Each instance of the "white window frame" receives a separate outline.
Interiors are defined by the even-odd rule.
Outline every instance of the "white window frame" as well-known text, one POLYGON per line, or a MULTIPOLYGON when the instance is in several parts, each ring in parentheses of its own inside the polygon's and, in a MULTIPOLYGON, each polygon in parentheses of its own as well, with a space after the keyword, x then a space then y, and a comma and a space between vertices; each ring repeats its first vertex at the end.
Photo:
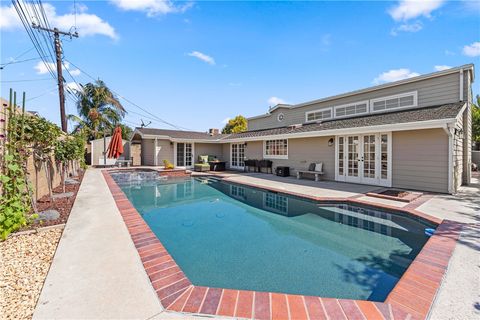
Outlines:
MULTIPOLYGON (((229 157, 230 159, 230 168, 234 169, 243 170, 244 170, 245 166, 233 166, 232 149, 233 144, 240 145, 242 144, 244 149, 244 157, 243 162, 245 162, 246 156, 247 145, 245 145, 245 142, 233 142, 235 143, 230 143, 229 157)), ((237 151, 238 153, 238 148, 237 151)))
MULTIPOLYGON (((191 168, 193 168, 196 161, 195 154, 195 144, 194 142, 184 141, 177 141, 179 142, 174 142, 174 163, 173 163, 176 168, 177 166, 177 144, 179 143, 183 143, 185 144, 190 143, 192 146, 192 162, 191 166, 181 166, 188 169, 191 168)), ((184 162, 186 162, 186 157, 185 146, 184 149, 184 162)))
POLYGON ((370 100, 370 113, 375 113, 388 112, 392 110, 397 110, 413 108, 418 106, 418 91, 413 91, 411 92, 410 92, 399 94, 371 99, 370 100), (408 96, 410 96, 413 95, 413 105, 400 107, 386 109, 378 110, 374 111, 374 103, 380 101, 392 99, 396 98, 400 98, 408 96))
POLYGON ((289 197, 281 194, 277 194, 269 192, 263 192, 263 207, 265 210, 269 210, 278 213, 282 215, 288 215, 289 201, 289 197), (285 211, 282 210, 277 208, 278 207, 279 197, 282 197, 286 199, 285 206, 285 211), (273 196, 274 198, 274 207, 268 206, 267 205, 267 195, 273 196))
POLYGON ((339 105, 334 107, 334 111, 333 116, 335 119, 340 118, 350 117, 354 117, 358 115, 368 114, 369 113, 370 103, 369 105, 369 100, 365 100, 363 101, 356 102, 345 104, 339 105), (359 113, 357 113, 350 115, 337 116, 337 109, 340 108, 351 106, 355 106, 360 105, 365 103, 366 107, 365 112, 359 113))
POLYGON ((305 122, 307 123, 311 123, 317 121, 333 119, 335 117, 333 107, 325 107, 319 109, 305 112, 305 122), (330 118, 318 119, 312 120, 308 120, 308 115, 313 113, 326 111, 329 110, 330 110, 331 116, 330 118))
POLYGON ((289 139, 283 139, 279 138, 281 139, 272 139, 264 140, 263 143, 263 158, 266 159, 288 159, 289 149, 289 139), (277 141, 280 140, 286 140, 287 144, 286 149, 287 154, 285 155, 267 155, 266 152, 266 142, 269 141, 277 141))
MULTIPOLYGON (((393 143, 392 136, 392 132, 388 131, 382 131, 376 132, 355 133, 335 136, 335 180, 337 181, 348 182, 346 173, 347 167, 345 160, 344 163, 344 175, 339 175, 339 159, 338 155, 339 145, 339 138, 342 137, 344 138, 344 153, 347 152, 346 147, 346 140, 348 136, 359 136, 359 141, 365 135, 375 134, 380 140, 382 135, 386 134, 388 136, 387 153, 387 179, 381 179, 381 164, 380 153, 376 154, 376 166, 375 171, 377 176, 375 177, 376 182, 372 183, 372 180, 364 179, 363 180, 359 173, 359 180, 353 183, 358 183, 362 184, 383 186, 388 187, 392 187, 392 166, 393 162, 392 155, 392 147, 393 143)), ((377 145, 381 147, 381 141, 376 141, 377 145)), ((362 154, 363 156, 363 149, 362 154)))

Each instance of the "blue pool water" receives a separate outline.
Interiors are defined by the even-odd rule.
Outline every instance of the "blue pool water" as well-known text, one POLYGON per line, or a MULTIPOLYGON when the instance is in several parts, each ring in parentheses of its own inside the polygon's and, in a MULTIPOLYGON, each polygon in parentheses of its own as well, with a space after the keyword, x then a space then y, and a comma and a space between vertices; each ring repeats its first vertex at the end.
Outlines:
POLYGON ((132 203, 194 285, 331 297, 383 301, 428 239, 423 230, 432 226, 399 214, 342 204, 326 205, 303 199, 223 182, 210 178, 155 180, 138 180, 115 174, 113 176, 132 203))

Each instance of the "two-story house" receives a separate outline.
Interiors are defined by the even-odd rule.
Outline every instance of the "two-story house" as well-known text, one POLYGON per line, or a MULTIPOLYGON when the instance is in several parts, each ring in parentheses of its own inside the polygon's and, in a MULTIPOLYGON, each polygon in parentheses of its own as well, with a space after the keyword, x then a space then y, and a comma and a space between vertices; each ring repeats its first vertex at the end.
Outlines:
POLYGON ((225 135, 214 132, 210 133, 144 128, 136 128, 131 142, 141 144, 142 165, 161 165, 164 158, 177 166, 192 167, 199 155, 213 155, 227 162, 230 169, 242 171, 245 159, 271 159, 274 166, 288 166, 292 175, 298 170, 306 170, 310 163, 323 162, 324 179, 329 180, 448 193, 454 193, 460 185, 470 183, 471 149, 471 108, 472 94, 471 85, 474 80, 474 66, 470 64, 455 68, 294 105, 278 104, 264 114, 248 118, 248 132, 225 135))

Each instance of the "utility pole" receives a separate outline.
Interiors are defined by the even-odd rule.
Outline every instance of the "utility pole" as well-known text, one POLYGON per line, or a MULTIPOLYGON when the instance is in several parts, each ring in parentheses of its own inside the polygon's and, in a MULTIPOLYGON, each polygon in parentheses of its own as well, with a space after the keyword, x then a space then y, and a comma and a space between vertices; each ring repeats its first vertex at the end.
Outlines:
POLYGON ((61 123, 62 131, 67 132, 67 121, 65 111, 64 81, 62 69, 62 50, 60 41, 59 36, 64 35, 71 37, 70 38, 74 37, 78 38, 78 33, 76 32, 74 33, 61 31, 57 28, 51 29, 43 27, 34 23, 33 22, 32 27, 41 30, 53 33, 54 35, 54 41, 56 58, 57 76, 59 94, 60 108, 61 123))

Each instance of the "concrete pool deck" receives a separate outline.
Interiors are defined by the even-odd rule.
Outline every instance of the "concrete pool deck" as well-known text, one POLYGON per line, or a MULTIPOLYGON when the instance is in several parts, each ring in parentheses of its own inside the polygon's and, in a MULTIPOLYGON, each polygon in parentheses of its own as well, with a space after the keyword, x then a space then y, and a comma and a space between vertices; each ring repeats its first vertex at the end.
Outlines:
MULTIPOLYGON (((89 169, 86 174, 65 230, 61 240, 34 314, 35 319, 68 318, 108 318, 165 319, 181 317, 185 315, 166 312, 161 306, 144 269, 142 263, 100 170, 89 169)), ((476 312, 475 305, 478 301, 478 280, 474 278, 478 269, 478 249, 475 240, 479 230, 470 225, 464 231, 451 260, 450 265, 430 315, 432 319, 469 319, 480 316, 476 312), (458 290, 460 283, 466 286, 458 290), (470 274, 464 270, 471 270, 470 274)), ((478 186, 474 186, 457 197, 443 195, 438 196, 444 210, 429 211, 431 207, 438 208, 437 196, 418 206, 423 212, 452 220, 461 219, 461 222, 473 223, 478 221, 478 196, 478 186), (451 218, 447 212, 453 212, 451 218)), ((325 188, 316 186, 308 180, 296 185, 293 181, 279 179, 272 182, 278 187, 289 189, 295 187, 296 192, 306 194, 327 189, 336 196, 343 197, 339 192, 346 193, 348 197, 363 198, 365 193, 376 187, 345 184, 339 187, 337 183, 320 182, 325 188)), ((232 174, 229 178, 240 179, 244 182, 260 184, 264 183, 261 175, 253 176, 232 174)), ((185 318, 193 318, 190 314, 185 318)))

